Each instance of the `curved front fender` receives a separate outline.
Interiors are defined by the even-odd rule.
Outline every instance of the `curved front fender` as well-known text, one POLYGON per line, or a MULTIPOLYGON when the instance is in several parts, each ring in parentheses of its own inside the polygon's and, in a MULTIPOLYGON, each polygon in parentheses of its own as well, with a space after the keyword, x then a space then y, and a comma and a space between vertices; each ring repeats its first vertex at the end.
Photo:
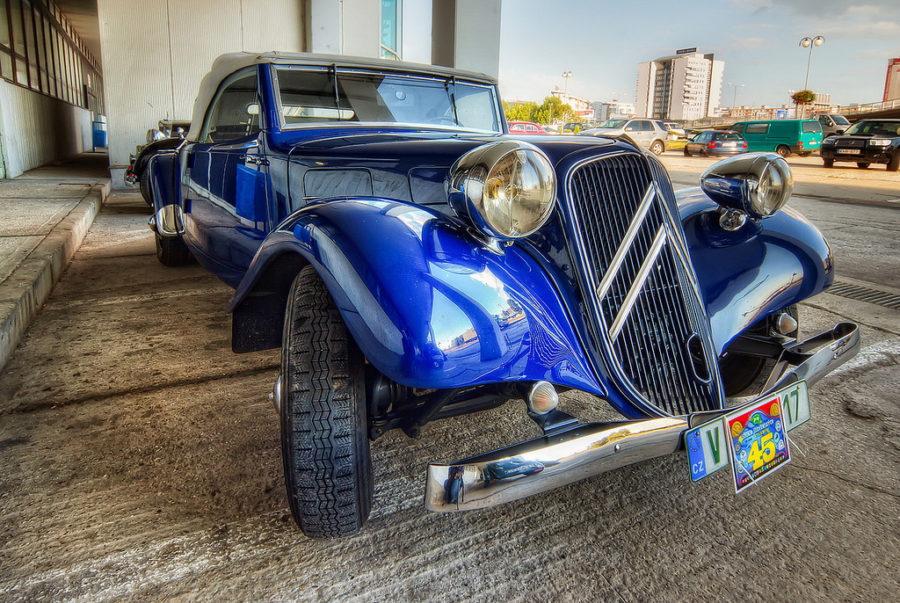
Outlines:
POLYGON ((678 191, 679 209, 691 256, 710 319, 714 343, 719 354, 746 328, 777 311, 815 295, 830 286, 833 280, 833 263, 831 251, 822 233, 798 212, 788 208, 757 222, 748 219, 744 226, 734 232, 725 231, 719 225, 718 205, 697 188, 678 191))
POLYGON ((424 388, 450 388, 509 381, 545 380, 603 395, 605 391, 591 371, 560 298, 544 271, 529 255, 513 245, 497 255, 476 243, 456 224, 437 212, 404 202, 368 198, 335 200, 305 207, 285 220, 264 242, 232 300, 232 310, 251 292, 259 275, 285 254, 299 254, 317 270, 333 297, 352 336, 369 361, 386 376, 408 386, 424 388))

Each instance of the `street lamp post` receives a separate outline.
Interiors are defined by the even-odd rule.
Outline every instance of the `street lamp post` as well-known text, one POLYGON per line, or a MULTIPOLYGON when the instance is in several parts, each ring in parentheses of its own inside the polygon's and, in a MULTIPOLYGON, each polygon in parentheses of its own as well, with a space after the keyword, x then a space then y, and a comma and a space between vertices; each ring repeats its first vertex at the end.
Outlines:
POLYGON ((564 92, 567 97, 567 86, 569 78, 571 78, 573 74, 571 71, 566 71, 560 76, 564 78, 564 92))
POLYGON ((821 46, 825 41, 825 37, 818 35, 812 38, 807 37, 801 38, 799 45, 804 48, 809 48, 808 62, 804 90, 808 90, 808 83, 811 61, 811 54, 814 47, 821 46))
POLYGON ((744 84, 741 84, 729 83, 726 85, 734 87, 733 88, 733 100, 732 109, 734 110, 736 106, 736 97, 737 89, 744 86, 744 84))

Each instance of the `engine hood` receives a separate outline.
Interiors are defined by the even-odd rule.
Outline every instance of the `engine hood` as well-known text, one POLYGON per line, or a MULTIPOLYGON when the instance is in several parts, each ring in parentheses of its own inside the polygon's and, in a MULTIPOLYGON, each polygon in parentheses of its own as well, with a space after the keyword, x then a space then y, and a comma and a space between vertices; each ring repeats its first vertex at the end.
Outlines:
POLYGON ((414 202, 425 205, 446 205, 445 181, 451 166, 461 155, 479 146, 500 140, 520 140, 539 147, 556 167, 572 154, 606 153, 621 148, 634 149, 625 142, 593 137, 531 136, 524 137, 451 130, 372 129, 350 128, 344 129, 324 128, 320 131, 313 129, 281 132, 268 136, 269 153, 288 157, 288 175, 292 209, 297 209, 311 200, 327 197, 352 196, 374 196, 414 202))

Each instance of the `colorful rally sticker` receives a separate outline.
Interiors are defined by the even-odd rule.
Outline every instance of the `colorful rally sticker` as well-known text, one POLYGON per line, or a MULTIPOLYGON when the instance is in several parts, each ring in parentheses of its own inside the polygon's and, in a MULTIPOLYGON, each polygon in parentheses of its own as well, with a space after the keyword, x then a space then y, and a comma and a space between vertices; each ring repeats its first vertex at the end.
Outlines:
POLYGON ((775 470, 791 461, 787 432, 783 420, 781 409, 781 395, 775 394, 769 398, 725 416, 725 424, 727 432, 736 492, 740 492, 775 470))
POLYGON ((688 431, 685 435, 685 446, 687 450, 692 482, 697 481, 726 466, 729 462, 725 424, 724 419, 720 418, 688 431))

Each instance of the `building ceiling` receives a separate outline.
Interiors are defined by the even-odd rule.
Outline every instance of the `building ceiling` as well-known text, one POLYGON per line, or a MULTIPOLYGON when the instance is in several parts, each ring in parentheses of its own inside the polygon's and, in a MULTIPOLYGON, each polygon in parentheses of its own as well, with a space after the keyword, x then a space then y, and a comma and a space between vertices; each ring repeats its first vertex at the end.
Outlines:
POLYGON ((97 4, 97 0, 54 0, 60 9, 65 15, 89 50, 99 62, 101 58, 97 4))

